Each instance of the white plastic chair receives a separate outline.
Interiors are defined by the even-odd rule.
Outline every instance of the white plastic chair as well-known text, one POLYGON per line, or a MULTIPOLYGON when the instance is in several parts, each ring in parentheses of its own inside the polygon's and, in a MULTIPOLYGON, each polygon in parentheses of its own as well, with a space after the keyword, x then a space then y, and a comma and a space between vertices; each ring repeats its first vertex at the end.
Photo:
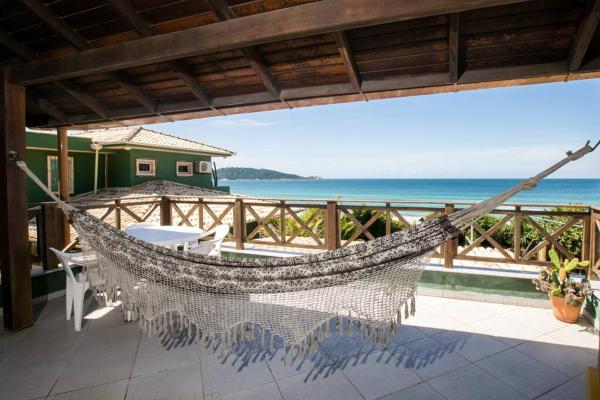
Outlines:
POLYGON ((90 284, 85 273, 79 273, 75 275, 70 266, 82 264, 77 260, 82 258, 82 253, 68 253, 62 252, 54 248, 50 248, 56 255, 66 274, 66 319, 69 320, 74 312, 74 319, 75 331, 81 331, 82 318, 83 314, 83 307, 85 292, 90 288, 90 284))
POLYGON ((190 247, 188 251, 192 253, 205 255, 212 256, 220 256, 221 246, 230 229, 229 225, 223 224, 205 232, 202 237, 210 236, 214 234, 214 238, 209 240, 202 240, 190 247))

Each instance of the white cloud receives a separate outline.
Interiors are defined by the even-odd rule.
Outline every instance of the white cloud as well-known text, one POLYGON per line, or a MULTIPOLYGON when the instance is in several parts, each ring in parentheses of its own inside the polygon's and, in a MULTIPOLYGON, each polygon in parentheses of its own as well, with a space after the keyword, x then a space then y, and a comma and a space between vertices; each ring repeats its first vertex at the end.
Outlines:
POLYGON ((273 126, 278 124, 275 122, 269 122, 259 121, 252 119, 240 118, 242 119, 226 118, 218 119, 213 121, 213 125, 217 126, 226 127, 258 127, 273 126))

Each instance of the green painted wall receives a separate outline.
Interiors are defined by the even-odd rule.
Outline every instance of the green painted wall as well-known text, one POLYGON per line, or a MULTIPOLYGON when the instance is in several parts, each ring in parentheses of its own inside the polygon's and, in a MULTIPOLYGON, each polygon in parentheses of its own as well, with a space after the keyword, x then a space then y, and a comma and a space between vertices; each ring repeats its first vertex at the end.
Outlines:
POLYGON ((144 150, 132 148, 131 150, 114 150, 114 154, 109 157, 109 186, 114 187, 129 187, 138 185, 153 180, 166 180, 193 186, 209 188, 213 187, 212 177, 211 174, 195 174, 189 177, 177 176, 176 171, 176 161, 211 161, 210 156, 205 156, 189 154, 169 153, 161 151, 144 150), (156 176, 136 176, 136 159, 147 159, 156 160, 156 176))
MULTIPOLYGON (((94 154, 90 149, 90 139, 75 138, 69 137, 69 157, 73 157, 74 163, 74 195, 93 191, 94 181, 94 154)), ((32 133, 27 133, 26 143, 28 148, 26 153, 25 160, 31 170, 46 184, 48 171, 47 162, 48 156, 57 156, 57 151, 51 150, 36 149, 34 148, 55 149, 57 146, 57 136, 55 135, 32 133)), ((41 202, 48 201, 51 199, 34 183, 29 179, 27 180, 28 190, 28 200, 29 206, 33 206, 41 202)), ((104 187, 104 155, 100 153, 99 162, 98 188, 104 187)))
MULTIPOLYGON (((229 193, 229 187, 213 188, 212 174, 195 174, 189 177, 177 176, 176 171, 176 161, 211 161, 210 156, 174 153, 159 151, 145 150, 133 148, 129 150, 116 149, 112 150, 107 146, 100 152, 99 163, 98 188, 103 188, 105 184, 105 153, 109 153, 108 158, 108 187, 130 187, 154 180, 166 180, 193 186, 217 189, 229 193), (136 159, 151 159, 156 160, 157 167, 156 176, 136 176, 136 159)), ((91 140, 86 138, 69 137, 69 156, 74 158, 74 195, 93 191, 94 179, 94 153, 90 148, 91 140)), ((48 171, 47 162, 48 156, 56 156, 57 136, 53 134, 27 132, 27 153, 25 158, 29 168, 46 184, 48 171)), ((51 199, 30 180, 28 180, 28 202, 30 207, 51 199)))

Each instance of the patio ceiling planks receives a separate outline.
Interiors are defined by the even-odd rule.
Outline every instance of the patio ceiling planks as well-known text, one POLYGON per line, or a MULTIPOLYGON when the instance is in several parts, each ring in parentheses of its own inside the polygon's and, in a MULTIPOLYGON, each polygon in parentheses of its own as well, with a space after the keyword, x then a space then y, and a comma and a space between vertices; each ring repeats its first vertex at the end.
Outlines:
POLYGON ((0 20, 0 63, 9 67, 12 84, 27 85, 38 100, 29 102, 27 117, 28 125, 52 127, 74 125, 90 127, 159 122, 265 110, 490 87, 598 77, 600 73, 600 34, 598 28, 600 1, 594 0, 423 0, 415 3, 390 0, 196 0, 107 0, 19 0, 0 0, 7 12, 0 20))

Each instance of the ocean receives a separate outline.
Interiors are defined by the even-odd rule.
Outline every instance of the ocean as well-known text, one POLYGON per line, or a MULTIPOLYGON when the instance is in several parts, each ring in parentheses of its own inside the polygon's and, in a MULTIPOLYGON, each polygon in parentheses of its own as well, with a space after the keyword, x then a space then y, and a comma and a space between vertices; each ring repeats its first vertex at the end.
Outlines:
MULTIPOLYGON (((518 183, 520 179, 324 179, 320 180, 220 180, 219 185, 230 186, 232 193, 264 198, 370 200, 411 201, 454 202, 466 202, 481 201, 501 192, 518 183)), ((600 205, 600 179, 545 179, 535 189, 522 192, 508 202, 527 204, 564 205, 572 204, 600 205)))

